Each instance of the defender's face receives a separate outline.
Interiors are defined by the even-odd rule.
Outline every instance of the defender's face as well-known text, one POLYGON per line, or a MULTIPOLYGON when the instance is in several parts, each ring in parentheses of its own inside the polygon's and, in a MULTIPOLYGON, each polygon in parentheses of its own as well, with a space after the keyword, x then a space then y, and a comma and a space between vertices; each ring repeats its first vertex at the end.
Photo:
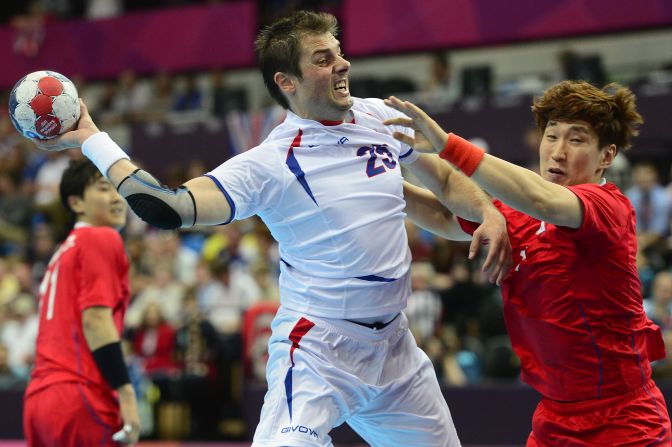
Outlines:
POLYGON ((301 39, 301 52, 299 64, 303 79, 294 78, 295 84, 294 94, 289 97, 290 103, 294 112, 301 117, 306 119, 339 121, 344 119, 353 102, 348 87, 348 77, 350 65, 341 52, 339 41, 330 33, 318 35, 305 34, 301 39))
MULTIPOLYGON (((540 146, 540 172, 543 178, 554 183, 566 186, 589 183, 599 183, 606 168, 610 165, 612 157, 608 154, 610 145, 600 149, 598 135, 587 122, 579 121, 548 121, 540 146)), ((611 155, 615 155, 615 149, 611 155)))
POLYGON ((125 225, 127 217, 127 206, 125 201, 119 194, 109 180, 104 177, 99 177, 97 180, 87 186, 84 191, 83 198, 75 198, 74 202, 70 205, 78 215, 78 220, 96 226, 107 226, 119 229, 125 225))

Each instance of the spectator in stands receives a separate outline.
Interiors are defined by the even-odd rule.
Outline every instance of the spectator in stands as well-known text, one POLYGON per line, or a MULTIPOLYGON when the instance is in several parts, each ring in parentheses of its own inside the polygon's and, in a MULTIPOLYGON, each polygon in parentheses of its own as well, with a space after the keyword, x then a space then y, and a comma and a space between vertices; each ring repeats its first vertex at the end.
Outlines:
POLYGON ((31 222, 32 214, 32 201, 20 189, 14 176, 5 171, 0 173, 0 255, 5 256, 11 254, 25 254, 25 249, 28 237, 28 230, 31 222))
POLYGON ((155 302, 149 302, 145 308, 142 316, 142 320, 140 325, 133 337, 133 346, 135 355, 142 359, 145 372, 152 379, 169 377, 177 374, 177 366, 174 359, 175 343, 175 330, 165 319, 162 313, 160 305, 155 302))
POLYGON ((4 343, 0 342, 0 389, 5 389, 17 387, 18 385, 25 386, 25 380, 22 376, 15 372, 9 363, 9 349, 4 343))
POLYGON ((651 162, 640 162, 633 167, 632 174, 633 186, 624 192, 630 200, 635 210, 637 223, 637 236, 638 248, 648 259, 655 270, 663 269, 663 254, 664 246, 662 242, 669 233, 671 200, 664 187, 659 183, 657 167, 651 162))
POLYGON ((99 94, 95 96, 91 111, 92 115, 107 125, 117 124, 122 120, 122 116, 115 110, 115 104, 118 88, 117 83, 108 81, 101 84, 99 94))
POLYGON ((430 63, 427 78, 419 94, 422 102, 431 108, 437 108, 452 103, 457 100, 460 94, 458 82, 454 82, 452 67, 450 61, 450 55, 444 51, 437 51, 430 54, 430 63))
POLYGON ((160 260, 164 260, 168 262, 172 271, 172 276, 184 285, 188 286, 194 284, 195 280, 195 268, 199 260, 199 254, 192 249, 183 244, 179 233, 172 231, 161 231, 153 234, 151 238, 146 238, 147 247, 156 261, 160 260))
POLYGON ((199 310, 195 290, 191 289, 185 296, 182 308, 182 322, 176 334, 176 359, 179 363, 182 371, 180 385, 183 390, 182 394, 190 405, 191 413, 191 434, 208 438, 215 434, 219 419, 222 400, 223 385, 220 377, 221 345, 218 333, 214 327, 199 310))
POLYGON ((672 273, 669 271, 661 271, 654 276, 651 296, 644 300, 644 309, 648 317, 663 329, 672 329, 672 273))
POLYGON ((197 294, 200 308, 209 318, 221 334, 240 334, 243 311, 260 298, 261 292, 258 286, 248 272, 242 269, 232 270, 227 255, 224 251, 219 259, 210 264, 211 279, 197 290, 197 294))
POLYGON ((406 220, 405 225, 408 238, 408 242, 412 257, 413 262, 424 262, 429 260, 432 253, 432 242, 433 236, 420 228, 409 220, 406 220))
POLYGON ((152 93, 145 108, 143 119, 150 121, 162 121, 172 109, 174 93, 173 82, 173 77, 168 73, 163 71, 154 76, 152 83, 152 93))
POLYGON ((185 285, 176 279, 173 272, 173 267, 170 258, 156 258, 150 275, 147 282, 142 289, 138 293, 130 305, 126 315, 126 324, 130 327, 138 327, 149 308, 155 305, 159 306, 162 317, 168 323, 174 326, 178 325, 180 321, 182 304, 185 291, 185 285))
POLYGON ((183 89, 175 94, 173 102, 172 110, 180 112, 201 110, 205 107, 203 93, 198 84, 198 80, 195 73, 189 73, 184 76, 184 85, 183 89))
POLYGON ((58 193, 58 187, 63 173, 69 164, 71 158, 69 154, 75 151, 68 152, 55 152, 46 154, 46 161, 41 165, 37 171, 35 179, 35 195, 34 199, 35 205, 39 208, 45 208, 60 205, 58 193))
POLYGON ((279 301, 280 295, 278 284, 278 277, 276 269, 272 269, 268 262, 261 260, 257 260, 251 267, 251 274, 260 290, 260 294, 258 298, 259 301, 279 301))
POLYGON ((536 126, 529 126, 523 131, 522 138, 523 147, 525 148, 524 156, 520 164, 526 167, 534 172, 539 173, 539 164, 538 149, 542 134, 536 126))
POLYGON ((133 122, 142 118, 146 112, 152 95, 151 89, 148 83, 139 81, 137 75, 132 69, 128 69, 122 72, 118 80, 118 86, 114 95, 112 103, 112 111, 123 119, 128 122, 133 122))
POLYGON ((439 296, 433 288, 433 280, 435 276, 435 272, 431 263, 425 262, 413 262, 411 265, 411 270, 412 292, 408 300, 407 308, 405 312, 409 321, 409 327, 418 341, 426 340, 433 336, 436 332, 438 323, 441 316, 441 301, 439 296))
POLYGON ((29 3, 26 13, 15 16, 11 21, 11 26, 15 31, 15 39, 13 45, 13 51, 29 58, 37 57, 44 41, 45 33, 45 26, 51 17, 43 6, 44 1, 34 0, 29 3))
POLYGON ((34 282, 39 282, 44 275, 51 257, 57 246, 54 226, 46 222, 42 222, 34 225, 33 226, 30 238, 30 243, 28 253, 28 257, 31 267, 31 274, 34 282))
POLYGON ((11 368, 23 378, 27 378, 34 361, 35 345, 38 328, 38 318, 35 312, 35 307, 32 296, 25 294, 17 296, 9 305, 10 318, 3 326, 0 335, 0 343, 4 343, 9 349, 9 354, 8 361, 11 368))
POLYGON ((637 229, 639 240, 645 247, 657 242, 669 233, 669 221, 670 199, 665 189, 659 182, 658 170, 652 162, 639 162, 633 168, 633 186, 626 191, 627 196, 633 204, 637 217, 637 229))
POLYGON ((13 272, 13 268, 8 259, 0 256, 0 327, 2 327, 5 315, 5 305, 9 303, 19 292, 19 284, 18 279, 13 272))
POLYGON ((210 81, 211 93, 210 110, 213 115, 223 117, 230 111, 246 111, 248 107, 246 90, 242 88, 237 88, 226 86, 224 75, 221 70, 216 70, 210 73, 210 81))

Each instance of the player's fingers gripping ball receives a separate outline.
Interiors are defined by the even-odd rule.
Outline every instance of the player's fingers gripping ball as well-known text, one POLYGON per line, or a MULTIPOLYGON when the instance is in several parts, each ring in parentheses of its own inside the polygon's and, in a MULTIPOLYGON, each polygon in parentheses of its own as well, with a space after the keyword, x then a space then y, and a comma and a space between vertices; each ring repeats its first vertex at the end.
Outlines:
POLYGON ((13 124, 19 132, 27 138, 46 139, 51 139, 73 128, 80 116, 80 106, 76 87, 67 77, 52 71, 37 71, 27 75, 16 83, 10 94, 9 103, 9 115, 13 124))

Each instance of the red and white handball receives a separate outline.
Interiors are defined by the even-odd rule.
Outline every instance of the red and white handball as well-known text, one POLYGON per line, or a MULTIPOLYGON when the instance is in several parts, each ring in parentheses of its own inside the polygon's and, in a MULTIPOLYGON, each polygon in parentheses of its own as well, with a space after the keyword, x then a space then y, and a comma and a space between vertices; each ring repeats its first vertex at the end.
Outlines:
POLYGON ((80 107, 76 87, 67 77, 52 71, 38 71, 29 74, 17 82, 11 92, 9 100, 9 115, 13 124, 20 133, 28 138, 51 139, 71 129, 80 118, 80 107))

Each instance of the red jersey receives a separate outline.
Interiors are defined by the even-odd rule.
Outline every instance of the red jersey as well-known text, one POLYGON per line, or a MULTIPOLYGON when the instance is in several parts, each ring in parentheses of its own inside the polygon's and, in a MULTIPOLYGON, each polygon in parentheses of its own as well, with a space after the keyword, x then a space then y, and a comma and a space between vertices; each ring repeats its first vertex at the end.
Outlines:
MULTIPOLYGON (((637 247, 634 210, 629 201, 613 183, 602 185, 586 184, 567 187, 583 202, 584 216, 580 229, 560 227, 537 220, 498 201, 493 202, 506 218, 515 266, 502 283, 505 320, 513 348, 521 361, 522 379, 547 398, 562 401, 576 401, 613 396, 646 385, 651 375, 650 361, 666 356, 660 329, 647 318, 643 310, 640 282, 636 266, 637 247)), ((462 228, 471 234, 476 228, 475 224, 461 220, 462 228)))
POLYGON ((113 391, 100 373, 85 339, 82 326, 82 311, 93 306, 111 307, 116 328, 121 333, 124 315, 130 299, 128 276, 129 264, 121 237, 117 231, 109 227, 95 227, 78 224, 71 232, 52 257, 39 290, 39 329, 36 345, 35 365, 27 391, 27 396, 55 383, 70 382, 81 382, 100 389, 101 393, 109 393, 113 391))

